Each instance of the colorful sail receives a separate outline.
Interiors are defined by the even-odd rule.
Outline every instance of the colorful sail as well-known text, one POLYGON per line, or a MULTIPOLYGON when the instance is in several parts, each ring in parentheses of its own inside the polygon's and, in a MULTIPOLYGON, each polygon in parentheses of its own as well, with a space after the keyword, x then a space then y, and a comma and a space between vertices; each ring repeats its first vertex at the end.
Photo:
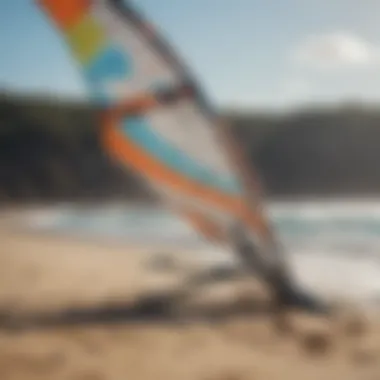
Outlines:
POLYGON ((118 0, 40 0, 40 4, 62 33, 78 65, 93 101, 104 108, 104 132, 102 137, 106 151, 124 165, 143 177, 160 199, 181 214, 203 235, 214 242, 229 243, 231 238, 231 230, 238 222, 251 237, 265 243, 272 241, 271 230, 264 218, 258 198, 257 184, 252 184, 252 173, 243 173, 244 163, 238 160, 238 148, 229 146, 231 141, 195 82, 182 62, 177 58, 155 30, 143 20, 127 2, 118 0))

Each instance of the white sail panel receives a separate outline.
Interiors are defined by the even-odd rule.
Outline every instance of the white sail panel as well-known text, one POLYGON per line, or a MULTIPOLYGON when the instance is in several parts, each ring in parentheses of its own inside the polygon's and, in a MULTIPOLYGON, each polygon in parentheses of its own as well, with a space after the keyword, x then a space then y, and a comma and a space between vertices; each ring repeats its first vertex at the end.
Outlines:
POLYGON ((62 31, 89 87, 89 94, 104 106, 107 113, 104 123, 103 143, 106 151, 145 179, 147 183, 165 203, 173 205, 198 223, 204 221, 203 225, 214 224, 223 230, 239 219, 251 233, 260 234, 266 230, 264 219, 247 203, 243 186, 238 179, 231 157, 221 142, 215 118, 194 82, 185 69, 161 39, 124 0, 40 0, 42 6, 62 31), (138 112, 128 110, 128 105, 145 97, 150 101, 141 103, 138 112), (191 89, 191 93, 178 91, 184 86, 191 89), (120 105, 124 105, 128 111, 118 112, 120 105), (166 95, 162 98, 162 90, 166 95), (169 99, 165 91, 169 91, 169 99))

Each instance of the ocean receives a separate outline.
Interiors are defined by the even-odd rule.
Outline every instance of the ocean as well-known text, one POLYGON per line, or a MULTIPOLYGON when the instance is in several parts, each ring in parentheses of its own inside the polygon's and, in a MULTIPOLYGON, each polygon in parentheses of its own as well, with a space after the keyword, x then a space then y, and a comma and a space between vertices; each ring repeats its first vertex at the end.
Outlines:
MULTIPOLYGON (((294 276, 301 285, 317 295, 350 299, 367 304, 377 304, 380 300, 380 200, 355 201, 351 200, 333 201, 296 202, 274 202, 267 205, 267 210, 270 218, 288 257, 294 276)), ((149 245, 157 251, 164 247, 172 250, 179 246, 187 248, 196 256, 199 251, 199 259, 214 263, 235 264, 235 259, 231 253, 205 243, 182 221, 175 215, 163 209, 136 205, 111 205, 76 207, 62 205, 58 207, 31 211, 23 215, 23 222, 34 230, 60 232, 90 238, 102 238, 135 244, 149 245)))

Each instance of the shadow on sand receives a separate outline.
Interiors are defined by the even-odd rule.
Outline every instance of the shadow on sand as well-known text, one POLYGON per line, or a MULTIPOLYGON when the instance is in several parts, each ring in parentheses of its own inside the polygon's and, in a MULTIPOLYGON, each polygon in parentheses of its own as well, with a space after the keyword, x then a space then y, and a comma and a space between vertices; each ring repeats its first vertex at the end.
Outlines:
POLYGON ((180 289, 159 294, 149 294, 141 296, 133 302, 121 302, 82 308, 78 307, 65 309, 57 312, 47 311, 24 313, 19 314, 11 311, 0 310, 0 329, 37 329, 64 326, 108 324, 143 323, 189 323, 201 320, 220 320, 241 315, 262 315, 271 311, 270 305, 253 299, 220 305, 213 304, 198 306, 186 306, 186 301, 192 290, 211 284, 229 281, 239 278, 242 274, 236 269, 217 268, 206 273, 202 273, 187 279, 185 286, 180 289))
POLYGON ((159 323, 193 323, 201 320, 212 321, 220 321, 239 316, 260 316, 278 313, 279 309, 267 302, 251 297, 221 304, 210 303, 206 305, 186 304, 186 300, 193 290, 211 284, 227 282, 242 277, 241 270, 234 268, 218 268, 208 272, 199 274, 189 278, 181 289, 159 294, 149 294, 141 296, 132 303, 123 302, 99 305, 94 307, 78 308, 70 308, 56 312, 49 311, 17 314, 10 311, 0 311, 0 329, 15 330, 52 328, 69 326, 92 325, 131 324, 135 323, 139 324, 144 323, 150 324, 159 323))
POLYGON ((70 308, 57 312, 41 312, 22 314, 18 315, 7 312, 0 313, 0 329, 37 329, 64 326, 109 324, 142 323, 189 323, 201 320, 223 320, 230 317, 248 315, 260 315, 269 313, 271 311, 270 307, 259 303, 250 302, 219 306, 199 306, 184 308, 181 304, 182 294, 167 294, 157 295, 147 295, 139 298, 133 303, 117 303, 93 307, 79 308, 70 308))

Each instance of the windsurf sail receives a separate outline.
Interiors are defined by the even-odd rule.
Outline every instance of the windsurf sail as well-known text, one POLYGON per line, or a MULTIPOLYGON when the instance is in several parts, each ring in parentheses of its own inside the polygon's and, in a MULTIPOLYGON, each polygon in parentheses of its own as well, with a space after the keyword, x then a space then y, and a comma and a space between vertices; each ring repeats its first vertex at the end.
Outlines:
POLYGON ((62 33, 82 75, 90 96, 104 111, 102 142, 106 151, 121 164, 143 177, 147 184, 165 204, 177 211, 203 236, 214 243, 233 247, 233 229, 238 225, 252 241, 260 245, 270 260, 278 250, 273 233, 262 208, 258 179, 242 156, 239 148, 209 103, 187 68, 163 40, 161 35, 137 13, 129 2, 118 0, 39 0, 40 5, 62 33))

